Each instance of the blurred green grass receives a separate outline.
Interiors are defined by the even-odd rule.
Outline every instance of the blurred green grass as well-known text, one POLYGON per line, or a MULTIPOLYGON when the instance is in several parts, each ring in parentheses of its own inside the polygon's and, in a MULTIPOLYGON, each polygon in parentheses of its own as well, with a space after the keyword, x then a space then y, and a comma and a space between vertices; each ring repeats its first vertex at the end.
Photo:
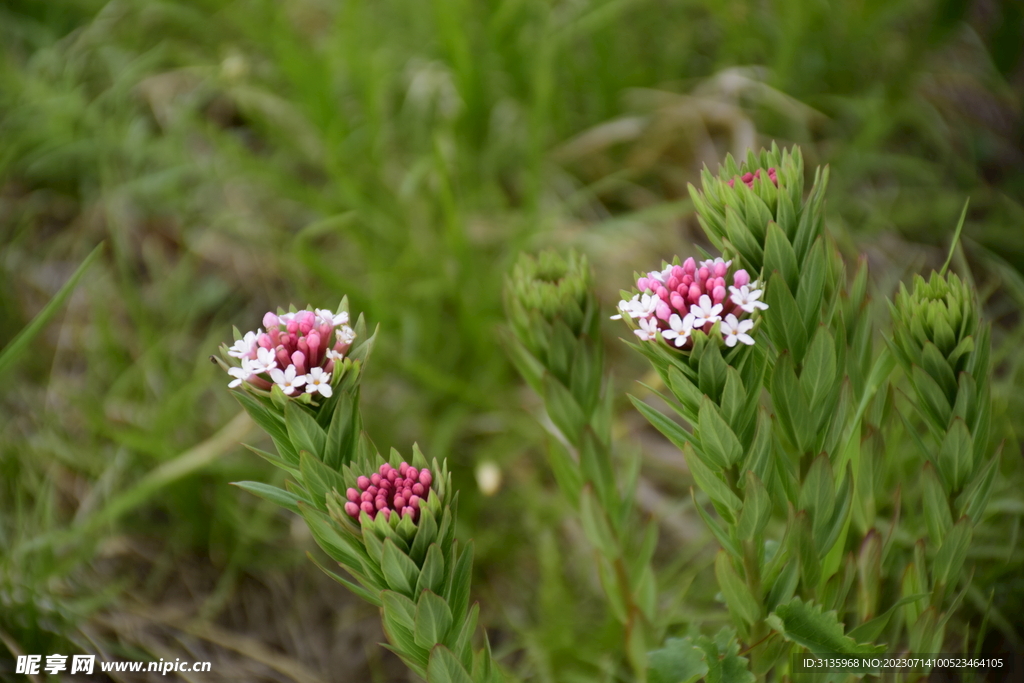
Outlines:
MULTIPOLYGON (((0 342, 13 339, 101 240, 108 245, 63 312, 8 374, 0 398, 0 634, 24 651, 49 652, 66 641, 163 654, 185 626, 249 634, 244 646, 215 650, 237 668, 269 644, 323 678, 345 665, 361 680, 402 680, 402 669, 375 649, 374 615, 335 590, 334 613, 295 593, 304 582, 331 590, 301 556, 312 544, 287 518, 225 484, 268 474, 236 441, 260 438, 232 420, 238 412, 206 358, 236 325, 246 330, 277 305, 334 302, 343 294, 383 330, 364 393, 367 428, 381 450, 418 440, 426 452, 453 460, 463 495, 463 534, 478 539, 480 597, 500 649, 525 677, 543 681, 614 679, 600 636, 583 638, 590 617, 600 618, 598 591, 542 463, 544 437, 528 413, 537 409, 501 353, 501 283, 519 249, 574 245, 592 256, 608 306, 637 265, 688 251, 698 231, 684 190, 704 163, 772 141, 802 144, 809 165, 832 164, 829 227, 850 255, 866 250, 881 300, 906 273, 941 263, 964 198, 971 196, 965 261, 984 288, 1002 359, 996 398, 1005 409, 1005 453, 1020 454, 1020 354, 1024 221, 1023 13, 1013 0, 867 2, 658 0, 436 0, 420 4, 378 0, 192 0, 17 0, 0 7, 0 342), (506 484, 493 499, 477 493, 472 468, 485 458, 502 466, 506 484), (159 606, 178 609, 144 636, 125 616, 159 606)), ((643 445, 650 511, 662 518, 666 565, 684 549, 664 598, 688 600, 688 618, 717 618, 714 601, 682 589, 707 577, 702 527, 692 525, 684 492, 665 487, 677 471, 623 401, 619 432, 643 445)), ((1007 509, 1014 535, 985 579, 1010 605, 1022 602, 1016 534, 1023 510, 1007 509)), ((608 330, 607 343, 621 390, 642 372, 608 330)), ((1007 459, 1006 477, 1020 476, 1019 462, 1007 459)))

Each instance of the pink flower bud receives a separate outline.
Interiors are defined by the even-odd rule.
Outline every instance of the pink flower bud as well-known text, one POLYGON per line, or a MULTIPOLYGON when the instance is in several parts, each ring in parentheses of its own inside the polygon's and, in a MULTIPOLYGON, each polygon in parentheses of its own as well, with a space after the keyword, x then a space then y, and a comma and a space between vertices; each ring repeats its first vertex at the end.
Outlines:
POLYGON ((291 363, 290 355, 289 354, 283 345, 277 347, 276 352, 276 357, 278 364, 281 369, 286 369, 291 363))
POLYGON ((405 477, 409 466, 408 462, 402 461, 398 469, 399 474, 403 477, 405 477))
POLYGON ((670 300, 671 304, 677 311, 688 312, 686 304, 684 297, 677 292, 673 292, 670 296, 670 300))
POLYGON ((306 355, 301 351, 295 351, 291 356, 292 365, 294 364, 296 368, 296 373, 303 376, 306 372, 306 355))
POLYGON ((416 511, 413 507, 407 506, 402 509, 402 517, 411 517, 415 519, 416 511))
POLYGON ((695 282, 696 283, 691 284, 688 297, 691 304, 695 304, 699 302, 699 299, 703 292, 699 285, 695 282))
POLYGON ((392 469, 388 472, 387 477, 388 482, 392 484, 397 480, 399 475, 398 472, 392 469))
MULTIPOLYGON (((694 282, 692 275, 688 274, 683 276, 681 283, 680 288, 686 288, 688 289, 690 285, 694 282)), ((683 293, 682 291, 679 293, 683 293)))
POLYGON ((394 505, 395 509, 399 509, 405 507, 406 499, 402 496, 399 495, 394 497, 394 505))
POLYGON ((269 349, 273 348, 273 344, 270 335, 264 333, 259 336, 257 342, 261 348, 269 349))
POLYGON ((727 267, 724 261, 720 261, 715 263, 713 270, 715 277, 721 277, 725 275, 727 271, 727 267))
POLYGON ((667 301, 668 297, 668 291, 663 285, 659 285, 656 290, 658 297, 662 299, 667 301))
POLYGON ((379 495, 380 491, 379 487, 375 485, 371 485, 368 489, 367 492, 374 496, 375 497, 379 495))
POLYGON ((360 497, 362 502, 371 502, 375 499, 375 494, 368 491, 364 491, 360 497))
POLYGON ((390 469, 390 465, 386 463, 382 465, 381 465, 378 471, 382 476, 386 476, 387 473, 390 469))
POLYGON ((346 492, 346 496, 349 501, 354 502, 360 499, 360 492, 353 488, 348 488, 346 492))
POLYGON ((685 276, 685 272, 681 266, 676 265, 672 267, 671 275, 676 278, 680 280, 685 276))
POLYGON ((299 324, 293 319, 287 323, 286 328, 288 333, 293 336, 298 334, 299 330, 299 324))
POLYGON ((365 501, 361 503, 360 509, 368 514, 372 517, 375 511, 375 508, 372 502, 368 501, 365 501))
POLYGON ((716 277, 714 281, 714 287, 725 287, 725 279, 722 277, 716 277))
POLYGON ((360 476, 357 480, 357 485, 360 489, 364 491, 368 489, 371 484, 370 478, 364 476, 360 476))
POLYGON ((712 294, 713 304, 719 304, 725 299, 726 291, 724 287, 719 286, 714 288, 712 294))
MULTIPOLYGON (((406 472, 405 476, 408 480, 412 480, 414 481, 418 479, 419 474, 418 470, 414 467, 410 466, 406 472)), ((411 485, 411 481, 408 483, 411 485)))
POLYGON ((268 331, 272 328, 279 325, 279 319, 277 315, 271 312, 267 312, 263 318, 263 323, 264 327, 268 329, 268 331))
POLYGON ((697 272, 697 277, 696 279, 700 282, 705 282, 710 275, 710 270, 706 266, 702 266, 697 272))
POLYGON ((312 332, 304 338, 307 345, 311 367, 319 365, 320 336, 316 332, 312 332))
POLYGON ((374 486, 379 486, 381 482, 381 475, 378 473, 373 473, 370 478, 371 481, 374 486))
POLYGON ((425 469, 420 472, 419 481, 423 486, 430 486, 433 479, 432 474, 429 469, 425 469))
POLYGON ((347 502, 344 507, 346 513, 350 516, 354 518, 358 518, 360 507, 354 502, 347 502))
POLYGON ((402 497, 403 497, 407 500, 408 500, 414 495, 411 487, 408 487, 402 490, 402 497))
POLYGON ((386 499, 382 497, 378 497, 375 502, 375 506, 377 510, 381 510, 388 507, 386 499))
POLYGON ((679 285, 681 281, 680 279, 673 276, 669 278, 668 282, 666 283, 668 290, 675 290, 679 285))
POLYGON ((682 267, 686 274, 692 276, 696 271, 696 263, 693 257, 687 258, 682 267))
POLYGON ((426 487, 421 483, 415 483, 411 488, 412 494, 415 496, 421 496, 425 493, 426 487))
POLYGON ((656 316, 661 320, 667 321, 671 315, 671 310, 669 306, 665 301, 662 300, 657 303, 656 308, 656 316))
POLYGON ((733 279, 733 285, 736 287, 741 287, 747 285, 750 281, 750 277, 745 269, 740 269, 734 274, 733 279))
POLYGON ((409 505, 415 509, 419 509, 420 504, 422 500, 419 495, 414 495, 410 497, 409 501, 409 505))

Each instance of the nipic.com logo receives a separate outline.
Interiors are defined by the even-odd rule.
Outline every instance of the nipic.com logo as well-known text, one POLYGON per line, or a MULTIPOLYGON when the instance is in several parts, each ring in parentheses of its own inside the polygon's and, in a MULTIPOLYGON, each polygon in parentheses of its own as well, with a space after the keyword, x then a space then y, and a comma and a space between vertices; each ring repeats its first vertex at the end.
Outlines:
MULTIPOLYGON (((61 673, 92 675, 96 667, 96 655, 68 655, 55 654, 45 656, 45 663, 43 655, 21 655, 17 657, 15 674, 38 675, 42 673, 53 675, 61 673)), ((160 661, 119 661, 99 662, 99 672, 150 672, 165 675, 169 673, 199 673, 211 671, 211 662, 184 662, 179 659, 174 661, 160 661)))

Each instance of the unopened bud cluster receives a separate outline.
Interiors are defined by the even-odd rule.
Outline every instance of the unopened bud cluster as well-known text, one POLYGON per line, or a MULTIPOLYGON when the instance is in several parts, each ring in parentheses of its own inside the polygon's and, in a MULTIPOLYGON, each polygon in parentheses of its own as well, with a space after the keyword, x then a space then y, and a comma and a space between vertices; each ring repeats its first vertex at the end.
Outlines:
MULTIPOLYGON (((761 169, 758 169, 752 173, 748 171, 740 177, 740 180, 745 183, 748 187, 753 188, 755 181, 761 177, 761 169)), ((767 169, 767 175, 774 185, 778 186, 778 182, 776 174, 776 169, 773 167, 767 169)), ((728 184, 731 188, 735 186, 735 179, 728 180, 728 184)))
POLYGON ((403 461, 397 469, 386 463, 380 466, 378 471, 369 476, 360 476, 357 480, 357 488, 351 487, 346 490, 347 502, 344 507, 346 513, 354 519, 358 519, 361 512, 365 512, 373 520, 379 514, 388 520, 394 512, 404 518, 409 517, 415 522, 419 516, 421 503, 429 498, 433 476, 430 470, 425 468, 419 470, 403 461))
POLYGON ((620 314, 611 317, 620 320, 624 314, 637 321, 639 328, 633 331, 642 341, 655 341, 658 336, 679 349, 689 349, 692 345, 690 336, 695 329, 709 334, 715 324, 721 321, 720 329, 726 345, 732 347, 739 343, 754 345, 754 339, 747 333, 754 327, 754 321, 748 317, 756 311, 769 308, 760 299, 763 293, 757 282, 752 282, 746 270, 740 269, 730 273, 731 262, 716 258, 697 263, 691 256, 681 265, 667 265, 662 271, 653 271, 637 279, 637 288, 641 293, 619 303, 620 314))
POLYGON ((331 379, 335 361, 342 359, 351 346, 356 336, 354 331, 348 324, 350 315, 344 311, 336 314, 326 308, 277 314, 269 312, 262 318, 265 329, 247 332, 227 350, 227 355, 240 361, 240 367, 227 367, 227 372, 234 378, 228 387, 235 388, 245 382, 258 389, 269 390, 276 384, 284 394, 318 393, 324 397, 332 396, 331 379))

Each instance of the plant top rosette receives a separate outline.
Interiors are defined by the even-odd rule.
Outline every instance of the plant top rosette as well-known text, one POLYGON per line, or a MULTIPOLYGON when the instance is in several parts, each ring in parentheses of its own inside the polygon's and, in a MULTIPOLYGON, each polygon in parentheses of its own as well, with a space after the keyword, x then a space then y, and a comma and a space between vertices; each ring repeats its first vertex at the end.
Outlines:
POLYGON ((755 313, 769 308, 761 299, 763 291, 757 281, 752 282, 746 269, 731 270, 732 262, 717 258, 698 262, 692 256, 680 265, 677 257, 673 264, 663 263, 663 268, 637 277, 637 292, 622 292, 623 297, 634 295, 629 299, 624 298, 618 305, 619 313, 610 318, 627 320, 639 340, 653 342, 660 338, 671 347, 687 352, 693 348, 693 332, 700 331, 709 337, 717 328, 726 346, 731 348, 739 344, 752 345, 756 342, 751 334, 756 322, 755 313))

